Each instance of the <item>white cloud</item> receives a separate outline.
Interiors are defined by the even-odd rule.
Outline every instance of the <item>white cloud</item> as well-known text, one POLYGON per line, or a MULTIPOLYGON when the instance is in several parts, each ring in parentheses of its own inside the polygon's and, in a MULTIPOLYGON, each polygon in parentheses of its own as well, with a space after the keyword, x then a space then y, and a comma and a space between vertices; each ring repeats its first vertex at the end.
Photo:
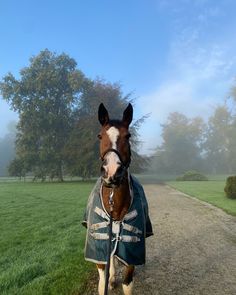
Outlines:
POLYGON ((232 82, 232 77, 234 76, 236 67, 236 60, 229 55, 227 47, 223 45, 209 45, 205 46, 201 45, 197 46, 196 38, 191 37, 183 43, 173 43, 169 57, 167 73, 163 80, 152 93, 145 94, 139 99, 139 107, 147 113, 151 112, 153 118, 159 122, 164 122, 170 112, 178 111, 192 117, 200 115, 206 119, 212 112, 213 106, 220 101, 223 101, 229 90, 232 82))
POLYGON ((169 113, 176 111, 180 112, 190 117, 201 116, 206 119, 211 115, 216 105, 223 102, 228 93, 232 85, 232 81, 236 74, 236 59, 234 55, 236 44, 228 34, 224 36, 212 36, 210 31, 206 32, 211 20, 216 18, 220 13, 218 7, 209 7, 200 14, 196 14, 195 21, 188 26, 184 26, 178 18, 173 21, 178 24, 175 35, 170 44, 170 49, 168 58, 166 65, 165 75, 162 76, 162 81, 157 81, 157 87, 150 93, 145 94, 139 99, 138 104, 143 113, 151 113, 150 119, 142 129, 141 131, 144 136, 144 143, 142 150, 147 153, 150 153, 150 149, 161 142, 161 131, 160 124, 164 123, 169 113))
POLYGON ((210 114, 212 110, 212 106, 214 103, 214 99, 209 97, 205 97, 204 99, 198 100, 194 92, 194 88, 190 83, 182 81, 168 81, 160 86, 156 91, 150 94, 144 96, 140 98, 139 105, 142 110, 146 113, 151 113, 151 118, 159 123, 164 123, 169 113, 177 111, 183 113, 188 116, 192 117, 200 115, 205 118, 210 114))

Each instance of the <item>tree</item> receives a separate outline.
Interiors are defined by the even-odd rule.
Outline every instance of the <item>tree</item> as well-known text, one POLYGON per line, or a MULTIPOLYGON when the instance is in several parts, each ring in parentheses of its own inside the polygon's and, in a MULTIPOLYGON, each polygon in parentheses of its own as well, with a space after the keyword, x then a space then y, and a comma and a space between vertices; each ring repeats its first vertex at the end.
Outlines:
POLYGON ((229 136, 228 149, 229 147, 228 154, 228 159, 229 173, 234 174, 236 174, 236 120, 234 116, 234 119, 232 123, 229 128, 229 136))
POLYGON ((236 86, 234 85, 231 90, 232 100, 233 104, 232 105, 232 123, 230 127, 229 134, 229 156, 228 154, 229 161, 230 173, 232 173, 236 174, 236 86))
POLYGON ((230 160, 229 162, 230 150, 230 132, 232 128, 232 116, 226 104, 221 106, 218 106, 215 110, 213 115, 209 118, 208 123, 206 134, 206 138, 205 142, 203 146, 206 152, 206 159, 210 172, 217 173, 225 173, 229 172, 230 160))
POLYGON ((9 174, 11 176, 19 177, 21 180, 21 178, 26 176, 26 173, 23 160, 15 158, 10 164, 8 168, 9 174))
POLYGON ((201 168, 201 145, 203 140, 203 136, 204 124, 201 118, 188 119, 185 115, 176 112, 169 114, 166 123, 162 125, 162 134, 163 142, 161 146, 157 148, 156 154, 154 156, 154 161, 157 166, 156 168, 160 171, 167 173, 176 174, 182 173, 188 170, 199 169, 201 168))
MULTIPOLYGON (((98 79, 94 81, 87 79, 81 71, 77 69, 77 65, 74 59, 65 54, 58 55, 45 49, 38 55, 30 59, 30 65, 20 71, 20 79, 16 79, 12 74, 6 75, 0 84, 0 90, 3 97, 19 115, 19 122, 17 126, 16 151, 16 158, 11 169, 11 173, 21 167, 25 173, 32 172, 35 178, 45 180, 48 175, 51 179, 55 177, 62 181, 64 173, 81 176, 86 178, 99 174, 99 160, 97 135, 100 129, 97 118, 98 105, 103 101, 113 117, 119 118, 127 104, 131 101, 130 95, 123 95, 119 84, 111 84, 98 79)), ((132 137, 134 161, 134 166, 136 170, 143 166, 144 160, 138 153, 138 128, 145 118, 145 116, 132 125, 132 137)))
MULTIPOLYGON (((82 95, 81 95, 79 107, 75 111, 73 115, 74 125, 66 150, 69 173, 73 175, 79 175, 86 178, 99 174, 99 143, 97 137, 100 130, 97 113, 99 104, 103 102, 109 112, 111 118, 121 119, 124 110, 128 103, 131 102, 130 95, 123 96, 120 84, 113 84, 100 80, 94 80, 87 84, 82 95)), ((145 116, 134 123, 131 127, 132 139, 132 153, 133 157, 132 166, 137 172, 144 167, 145 159, 138 154, 137 148, 139 143, 138 138, 138 129, 145 118, 145 116)))
POLYGON ((3 97, 10 105, 13 109, 19 113, 19 119, 16 145, 17 159, 23 160, 26 171, 32 171, 36 177, 44 178, 48 175, 55 177, 62 181, 65 162, 64 149, 70 135, 70 131, 73 123, 71 119, 73 111, 78 105, 84 84, 87 80, 81 71, 76 68, 76 61, 65 54, 58 55, 47 50, 40 52, 37 56, 30 58, 30 65, 20 71, 20 78, 18 81, 11 73, 5 76, 0 84, 0 89, 3 97))

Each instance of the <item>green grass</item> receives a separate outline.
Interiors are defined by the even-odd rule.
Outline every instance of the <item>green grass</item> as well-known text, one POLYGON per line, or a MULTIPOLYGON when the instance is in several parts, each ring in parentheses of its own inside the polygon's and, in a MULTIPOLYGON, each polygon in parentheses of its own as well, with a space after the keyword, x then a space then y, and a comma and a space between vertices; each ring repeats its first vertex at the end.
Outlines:
POLYGON ((94 268, 92 264, 84 261, 83 251, 85 238, 85 230, 80 223, 83 217, 84 210, 89 193, 94 183, 20 183, 14 182, 12 183, 0 183, 0 290, 0 294, 6 295, 23 294, 30 295, 45 294, 55 294, 59 295, 68 294, 82 294, 91 273, 94 268))
POLYGON ((210 174, 212 175, 207 175, 208 179, 214 181, 212 180, 217 181, 222 181, 226 182, 227 177, 231 175, 229 174, 216 174, 214 175, 210 174))
POLYGON ((234 200, 226 198, 224 191, 225 181, 220 180, 222 181, 171 181, 166 183, 178 190, 195 197, 203 201, 207 202, 216 206, 222 209, 228 213, 236 216, 236 200, 234 200))

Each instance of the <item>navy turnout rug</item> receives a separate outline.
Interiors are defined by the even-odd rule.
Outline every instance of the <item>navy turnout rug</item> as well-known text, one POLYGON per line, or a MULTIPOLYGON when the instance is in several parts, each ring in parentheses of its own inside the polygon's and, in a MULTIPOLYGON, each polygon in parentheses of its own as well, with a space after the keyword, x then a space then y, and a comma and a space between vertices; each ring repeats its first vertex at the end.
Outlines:
MULTIPOLYGON (((117 221, 113 220, 112 225, 112 255, 114 255, 126 265, 140 265, 145 264, 145 238, 153 235, 152 227, 148 212, 148 205, 143 188, 136 178, 130 175, 130 182, 132 197, 132 202, 128 212, 121 221, 117 221)), ((109 215, 104 208, 101 196, 102 179, 99 178, 89 197, 83 223, 82 224, 87 227, 87 232, 85 248, 85 259, 92 262, 100 264, 106 264, 108 252, 108 240, 109 219, 109 215)))

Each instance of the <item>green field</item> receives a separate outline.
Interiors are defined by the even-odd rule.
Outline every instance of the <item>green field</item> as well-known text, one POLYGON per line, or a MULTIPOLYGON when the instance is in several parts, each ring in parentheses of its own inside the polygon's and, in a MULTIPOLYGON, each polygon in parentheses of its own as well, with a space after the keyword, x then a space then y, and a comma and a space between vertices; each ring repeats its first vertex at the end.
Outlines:
MULTIPOLYGON (((7 295, 28 295, 55 294, 59 295, 70 294, 76 295, 83 294, 90 276, 94 274, 94 264, 84 262, 83 252, 85 236, 85 230, 80 223, 82 219, 88 196, 94 183, 75 182, 57 183, 39 183, 10 181, 0 183, 0 294, 7 295)), ((224 194, 225 181, 187 182, 180 182, 172 181, 167 183, 177 189, 223 209, 230 214, 236 215, 236 200, 227 199, 224 194)))
POLYGON ((89 276, 94 268, 93 264, 84 262, 83 252, 85 236, 85 230, 80 223, 82 219, 88 195, 94 183, 83 183, 79 182, 65 183, 26 183, 12 182, 10 183, 0 183, 0 290, 0 294, 18 295, 23 294, 33 295, 42 294, 55 294, 59 295, 68 294, 82 294, 88 280, 89 276))
POLYGON ((228 213, 234 215, 236 215, 236 200, 229 199, 225 197, 224 189, 225 183, 225 181, 220 180, 218 181, 171 181, 166 183, 178 190, 195 197, 201 200, 209 203, 221 208, 228 213))

